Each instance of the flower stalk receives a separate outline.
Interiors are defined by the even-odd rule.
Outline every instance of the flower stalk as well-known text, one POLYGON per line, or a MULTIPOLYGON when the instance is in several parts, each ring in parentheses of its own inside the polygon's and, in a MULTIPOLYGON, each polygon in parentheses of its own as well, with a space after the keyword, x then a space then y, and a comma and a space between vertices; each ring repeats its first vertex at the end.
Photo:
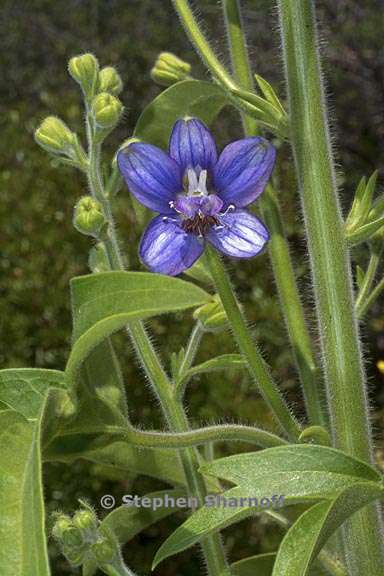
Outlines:
POLYGON ((220 257, 214 249, 209 246, 206 252, 207 262, 218 293, 221 299, 234 335, 240 350, 247 360, 249 365, 249 369, 257 385, 260 392, 280 426, 291 440, 296 441, 301 431, 300 427, 286 404, 270 374, 268 369, 253 339, 237 300, 220 257))
MULTIPOLYGON (((327 386, 328 400, 335 446, 356 457, 372 463, 371 436, 363 364, 356 320, 354 313, 350 265, 336 187, 334 166, 327 120, 317 43, 314 8, 312 1, 308 0, 299 3, 288 0, 279 0, 278 4, 289 100, 291 137, 305 218, 322 349, 323 363, 327 386)), ((376 506, 372 505, 355 514, 345 525, 345 538, 347 562, 351 576, 362 574, 373 576, 380 573, 384 562, 379 514, 376 506)))

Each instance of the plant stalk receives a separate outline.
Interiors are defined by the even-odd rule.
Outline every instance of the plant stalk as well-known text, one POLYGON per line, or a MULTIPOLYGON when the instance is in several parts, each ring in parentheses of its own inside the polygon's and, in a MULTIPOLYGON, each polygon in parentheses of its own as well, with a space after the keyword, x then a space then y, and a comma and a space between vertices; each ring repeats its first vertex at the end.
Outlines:
MULTIPOLYGON (((320 335, 330 414, 335 446, 358 458, 372 463, 371 436, 366 389, 358 330, 354 312, 350 264, 336 187, 335 172, 332 155, 320 66, 314 8, 312 0, 293 1, 289 0, 278 0, 279 12, 289 100, 291 141, 293 148, 307 232, 320 335)), ((345 544, 348 566, 351 576, 376 576, 381 573, 384 563, 384 555, 381 537, 381 525, 377 507, 372 505, 357 513, 345 523, 345 544)))

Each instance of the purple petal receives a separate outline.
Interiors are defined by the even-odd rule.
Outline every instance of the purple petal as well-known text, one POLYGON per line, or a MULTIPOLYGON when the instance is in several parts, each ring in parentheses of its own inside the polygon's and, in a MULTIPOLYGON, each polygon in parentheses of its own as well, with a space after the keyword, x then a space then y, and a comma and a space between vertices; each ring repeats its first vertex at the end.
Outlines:
POLYGON ((206 236, 207 240, 216 248, 223 253, 230 256, 238 258, 249 258, 258 254, 263 248, 270 237, 267 230, 260 220, 245 210, 237 210, 220 216, 220 220, 223 227, 212 228, 206 236))
POLYGON ((200 207, 200 197, 196 196, 189 196, 180 194, 178 195, 174 204, 174 209, 188 218, 193 218, 198 211, 200 207))
POLYGON ((169 144, 169 155, 179 164, 183 175, 188 168, 206 170, 212 170, 217 160, 217 154, 215 142, 210 132, 204 123, 196 118, 179 119, 174 125, 169 144))
POLYGON ((218 214, 221 210, 223 206, 223 201, 217 195, 213 194, 209 194, 200 198, 200 209, 202 213, 206 216, 214 216, 218 214))
POLYGON ((139 251, 140 257, 144 264, 154 272, 175 276, 192 266, 202 253, 204 246, 203 242, 194 235, 187 233, 180 227, 179 220, 164 217, 160 215, 153 219, 149 224, 142 238, 139 251))
POLYGON ((133 142, 119 152, 117 159, 119 169, 130 191, 137 199, 141 203, 145 206, 155 211, 163 213, 173 213, 168 203, 173 200, 178 192, 182 191, 182 183, 180 170, 176 162, 172 159, 163 151, 157 147, 152 145, 139 142, 133 142))
POLYGON ((216 193, 222 198, 226 206, 233 204, 238 208, 246 206, 252 202, 262 193, 267 182, 270 177, 275 161, 275 148, 265 139, 261 137, 254 137, 236 141, 226 146, 222 152, 214 169, 214 184, 216 193))

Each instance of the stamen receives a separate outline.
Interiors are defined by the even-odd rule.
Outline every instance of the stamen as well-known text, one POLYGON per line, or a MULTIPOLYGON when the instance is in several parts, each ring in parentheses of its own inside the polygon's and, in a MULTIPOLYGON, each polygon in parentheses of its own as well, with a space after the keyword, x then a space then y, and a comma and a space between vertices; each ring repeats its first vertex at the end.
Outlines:
POLYGON ((201 170, 198 177, 194 169, 187 169, 188 187, 188 195, 208 195, 207 186, 207 170, 201 170))
POLYGON ((197 191, 204 195, 207 195, 208 193, 206 186, 207 186, 207 170, 203 170, 200 172, 198 186, 197 191))
POLYGON ((224 212, 219 215, 224 216, 226 215, 226 214, 235 210, 235 206, 231 204, 227 208, 224 212))
POLYGON ((192 194, 198 190, 199 183, 198 182, 197 176, 194 170, 193 169, 189 169, 187 170, 188 180, 188 194, 192 194))

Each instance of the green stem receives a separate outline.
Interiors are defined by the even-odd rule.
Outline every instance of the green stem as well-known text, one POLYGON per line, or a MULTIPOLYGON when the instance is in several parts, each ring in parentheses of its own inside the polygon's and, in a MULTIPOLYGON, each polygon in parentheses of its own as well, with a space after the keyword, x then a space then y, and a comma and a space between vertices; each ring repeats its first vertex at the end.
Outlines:
MULTIPOLYGON (((372 462, 368 405, 357 325, 354 314, 350 265, 336 189, 335 174, 329 135, 319 61, 313 4, 311 0, 296 2, 289 0, 279 0, 280 21, 285 63, 290 109, 291 137, 304 211, 321 339, 322 354, 328 394, 328 400, 335 446, 364 461, 372 462)), ((369 506, 352 517, 345 525, 347 559, 351 576, 361 575, 376 576, 381 573, 384 562, 380 522, 377 507, 369 506)))
POLYGON ((217 290, 225 310, 235 338, 240 350, 248 361, 249 369, 263 398, 271 409, 277 421, 291 440, 296 440, 300 434, 300 427, 291 413, 272 378, 264 361, 259 351, 254 342, 251 334, 245 320, 220 257, 216 251, 211 247, 207 247, 206 252, 209 268, 217 290))
MULTIPOLYGON (((326 425, 326 420, 322 406, 322 399, 320 381, 320 373, 314 356, 297 285, 293 266, 285 233, 278 200, 272 185, 268 185, 260 201, 260 205, 263 217, 270 232, 269 251, 282 309, 302 384, 308 417, 310 424, 326 425)), ((222 0, 233 69, 237 80, 241 87, 251 92, 255 89, 247 52, 245 35, 243 30, 239 0, 222 0)), ((249 136, 257 133, 257 123, 244 112, 242 115, 245 134, 249 136)))
MULTIPOLYGON (((222 0, 224 16, 229 44, 233 71, 236 79, 240 87, 252 92, 254 88, 253 80, 249 61, 245 35, 243 29, 239 0, 222 0)), ((245 113, 241 113, 244 128, 244 132, 248 135, 253 135, 257 133, 257 121, 245 113)))
MULTIPOLYGON (((178 432, 188 432, 189 424, 183 408, 175 396, 172 384, 168 378, 153 347, 142 322, 137 320, 129 323, 128 330, 139 358, 157 396, 171 431, 178 432)), ((109 224, 108 231, 108 238, 104 241, 108 255, 111 269, 125 269, 119 250, 109 199, 105 193, 100 171, 100 146, 94 143, 92 133, 92 126, 87 116, 87 132, 89 136, 89 181, 91 190, 94 195, 102 204, 109 224)), ((189 490, 191 494, 196 496, 202 505, 207 492, 206 486, 203 478, 198 471, 199 465, 199 454, 195 448, 180 450, 180 456, 189 490)), ((229 576, 230 572, 226 560, 220 537, 217 533, 205 538, 201 543, 208 570, 209 576, 229 576)))
POLYGON ((374 302, 384 289, 384 278, 382 278, 378 284, 375 287, 366 299, 357 310, 357 314, 359 318, 362 318, 374 302))
POLYGON ((178 14, 188 36, 203 60, 207 67, 218 81, 221 84, 230 91, 237 88, 236 84, 227 72, 211 49, 195 18, 187 0, 172 0, 176 11, 178 14))
POLYGON ((178 433, 154 432, 143 431, 132 428, 127 429, 121 429, 121 432, 129 443, 140 447, 153 448, 183 448, 221 441, 228 441, 243 442, 256 445, 260 447, 267 448, 278 446, 286 444, 286 441, 274 434, 257 428, 243 425, 230 424, 224 425, 210 426, 178 433))
POLYGON ((198 350, 204 331, 201 326, 200 322, 196 322, 193 328, 185 351, 183 360, 180 366, 178 375, 178 379, 182 377, 189 369, 191 367, 198 350))
POLYGON ((366 306, 367 300, 371 296, 370 293, 376 274, 380 261, 383 250, 381 247, 381 249, 373 251, 370 258, 367 270, 365 274, 364 278, 355 303, 355 307, 356 313, 358 318, 362 317, 370 305, 366 306))

